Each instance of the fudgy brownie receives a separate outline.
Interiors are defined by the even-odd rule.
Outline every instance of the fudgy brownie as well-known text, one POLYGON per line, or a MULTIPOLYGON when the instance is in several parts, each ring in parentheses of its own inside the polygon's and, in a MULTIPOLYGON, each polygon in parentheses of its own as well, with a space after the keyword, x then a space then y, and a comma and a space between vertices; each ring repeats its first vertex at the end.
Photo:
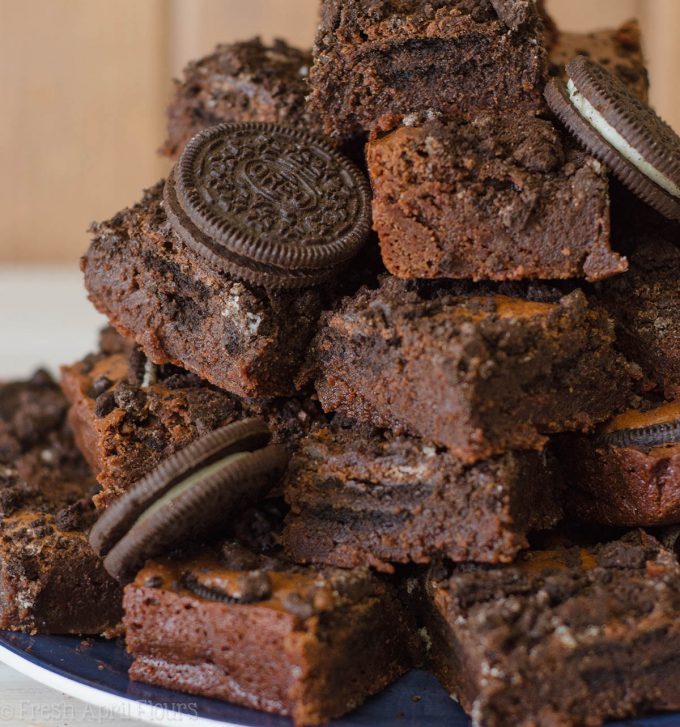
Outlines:
POLYGON ((184 71, 182 81, 176 80, 174 97, 167 110, 168 126, 168 137, 161 150, 167 157, 176 158, 188 140, 201 130, 218 123, 254 121, 282 123, 321 134, 321 125, 315 116, 306 112, 305 99, 309 91, 307 78, 312 62, 311 52, 298 49, 277 38, 271 46, 264 45, 259 37, 247 41, 219 45, 211 54, 188 64, 184 71))
POLYGON ((626 260, 610 248, 609 186, 605 167, 564 137, 550 121, 524 115, 482 113, 469 120, 456 116, 420 122, 415 115, 412 123, 386 135, 374 135, 367 148, 368 167, 374 192, 373 218, 386 268, 401 278, 470 278, 476 280, 560 279, 577 277, 598 280, 627 270, 626 260))
POLYGON ((594 289, 593 300, 605 307, 616 323, 617 345, 627 357, 639 364, 652 384, 658 386, 669 399, 680 395, 680 287, 677 282, 680 266, 680 238, 676 227, 660 224, 656 218, 644 214, 623 233, 631 266, 627 274, 598 284, 594 289))
POLYGON ((398 431, 406 430, 447 447, 467 464, 512 449, 542 449, 548 433, 576 430, 586 431, 627 405, 634 375, 639 371, 613 350, 614 326, 603 310, 589 307, 581 290, 550 303, 493 295, 449 295, 447 286, 402 281, 386 276, 377 290, 365 288, 344 300, 335 311, 326 314, 311 351, 310 375, 314 376, 320 401, 326 411, 337 410, 354 419, 398 431))
POLYGON ((587 33, 578 33, 562 32, 558 33, 556 41, 550 50, 550 76, 566 77, 565 65, 578 55, 583 55, 603 65, 616 75, 641 99, 646 102, 649 94, 649 79, 642 51, 641 34, 638 22, 632 19, 615 30, 606 30, 587 33))
POLYGON ((157 367, 150 363, 139 349, 132 344, 124 351, 94 354, 73 365, 62 368, 61 385, 70 403, 69 420, 80 448, 90 463, 102 487, 94 499, 98 508, 105 508, 168 456, 209 432, 242 419, 255 416, 263 417, 269 425, 275 439, 294 449, 298 439, 324 418, 317 403, 302 396, 285 399, 263 400, 242 399, 212 386, 195 375, 170 365, 157 367))
POLYGON ((122 593, 117 583, 110 578, 88 543, 86 533, 95 518, 91 499, 96 483, 76 447, 65 421, 67 404, 58 387, 45 372, 39 372, 30 381, 0 384, 0 629, 47 633, 96 635, 113 632, 121 621, 122 593))
POLYGON ((527 545, 527 531, 552 527, 561 517, 562 486, 551 457, 531 452, 512 452, 468 467, 445 450, 424 444, 421 440, 336 420, 331 427, 317 430, 302 441, 289 466, 284 491, 291 508, 282 539, 289 555, 297 562, 313 562, 353 568, 367 563, 382 570, 392 571, 391 563, 428 562, 438 554, 455 561, 509 562, 527 545))
POLYGON ((662 547, 655 539, 638 530, 617 541, 585 549, 577 548, 527 552, 512 566, 492 568, 464 566, 452 569, 434 568, 426 580, 427 630, 431 664, 441 682, 473 718, 474 724, 489 727, 564 727, 602 724, 605 720, 680 708, 680 567, 674 555, 662 547))
POLYGON ((426 3, 398 0, 379 0, 368 3, 362 0, 324 0, 309 81, 311 89, 309 109, 323 120, 326 133, 333 137, 346 138, 392 124, 392 119, 423 109, 474 115, 483 110, 503 111, 522 109, 529 113, 537 113, 545 108, 541 95, 547 74, 547 52, 544 46, 544 25, 535 3, 522 0, 435 0, 426 3))
POLYGON ((168 221, 162 204, 163 182, 146 192, 141 202, 92 228, 93 240, 81 263, 90 300, 124 336, 134 339, 156 364, 172 363, 194 372, 217 386, 242 396, 263 397, 294 394, 293 380, 312 336, 321 308, 321 293, 315 289, 296 291, 269 290, 242 282, 219 270, 191 251, 179 238, 168 221))
POLYGON ((680 400, 656 406, 628 411, 616 417, 592 436, 566 436, 560 439, 558 448, 564 464, 564 472, 569 484, 569 509, 582 521, 619 526, 650 526, 680 523, 680 400))
POLYGON ((255 709, 291 716, 296 725, 317 725, 358 706, 368 696, 381 690, 411 666, 411 635, 403 610, 391 587, 365 571, 329 571, 291 566, 277 559, 260 557, 229 544, 220 558, 206 553, 192 560, 149 562, 125 592, 125 618, 127 646, 135 658, 129 678, 168 688, 233 702, 255 709))

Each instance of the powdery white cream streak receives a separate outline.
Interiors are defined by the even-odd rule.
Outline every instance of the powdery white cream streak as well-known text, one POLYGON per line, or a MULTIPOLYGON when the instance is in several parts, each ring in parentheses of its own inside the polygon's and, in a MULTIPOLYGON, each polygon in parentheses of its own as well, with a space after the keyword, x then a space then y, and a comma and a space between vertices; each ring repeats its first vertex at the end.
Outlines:
POLYGON ((614 128, 604 118, 594 107, 578 90, 572 79, 568 79, 567 88, 571 101, 578 112, 609 144, 642 173, 671 195, 680 199, 680 187, 653 166, 614 128))

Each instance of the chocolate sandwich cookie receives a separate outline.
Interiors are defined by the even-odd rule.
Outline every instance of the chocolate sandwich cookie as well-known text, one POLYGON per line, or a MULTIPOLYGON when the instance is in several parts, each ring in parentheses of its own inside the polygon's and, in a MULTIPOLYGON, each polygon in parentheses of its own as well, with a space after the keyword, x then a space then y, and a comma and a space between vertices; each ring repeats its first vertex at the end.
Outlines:
POLYGON ((680 137, 646 104, 632 93, 621 80, 615 77, 601 65, 583 56, 578 56, 566 66, 567 76, 566 83, 560 79, 551 79, 544 94, 552 110, 589 151, 609 166, 616 176, 637 195, 668 218, 680 221, 680 137))
POLYGON ((188 143, 165 186, 164 201, 167 215, 180 238, 195 252, 220 269, 257 285, 274 288, 295 288, 315 285, 327 279, 358 252, 370 230, 370 192, 366 180, 356 167, 320 138, 281 125, 264 123, 221 124, 197 135, 188 143))
POLYGON ((248 419, 210 433, 169 457, 108 508, 90 532, 90 544, 104 559, 104 565, 108 572, 122 582, 131 579, 144 561, 188 540, 208 536, 223 527, 233 515, 263 497, 283 472, 287 463, 287 455, 282 445, 268 445, 270 433, 264 421, 257 419, 248 419))
POLYGON ((680 523, 680 400, 644 409, 628 411, 614 418, 598 433, 590 437, 575 437, 567 439, 561 445, 566 475, 571 484, 569 503, 580 520, 618 526, 660 526, 680 523))

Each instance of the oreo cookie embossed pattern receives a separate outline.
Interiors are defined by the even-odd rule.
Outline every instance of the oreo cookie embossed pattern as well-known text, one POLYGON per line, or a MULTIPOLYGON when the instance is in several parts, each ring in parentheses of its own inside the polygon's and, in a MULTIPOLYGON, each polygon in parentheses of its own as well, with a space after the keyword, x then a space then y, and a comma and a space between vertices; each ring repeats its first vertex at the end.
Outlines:
POLYGON ((320 283, 356 254, 365 241, 370 228, 370 195, 367 183, 359 171, 325 142, 305 133, 274 124, 249 123, 220 125, 196 136, 186 147, 166 185, 164 198, 168 215, 179 236, 192 249, 220 268, 252 283, 269 287, 298 288, 320 283))

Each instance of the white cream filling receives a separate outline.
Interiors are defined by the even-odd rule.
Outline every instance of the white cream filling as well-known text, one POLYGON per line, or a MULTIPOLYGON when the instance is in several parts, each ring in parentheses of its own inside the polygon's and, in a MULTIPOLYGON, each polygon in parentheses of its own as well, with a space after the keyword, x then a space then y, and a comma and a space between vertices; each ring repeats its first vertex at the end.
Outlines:
POLYGON ((241 453, 232 454, 205 467, 197 471, 168 491, 148 508, 138 519, 134 525, 138 525, 142 523, 153 515, 172 500, 180 496, 189 490, 201 481, 211 476, 228 464, 235 462, 248 456, 250 452, 239 452, 241 453))
POLYGON ((653 166, 615 129, 607 121, 578 90, 572 79, 568 79, 567 88, 572 103, 579 113, 602 137, 609 144, 637 169, 672 196, 680 199, 680 187, 653 166))

